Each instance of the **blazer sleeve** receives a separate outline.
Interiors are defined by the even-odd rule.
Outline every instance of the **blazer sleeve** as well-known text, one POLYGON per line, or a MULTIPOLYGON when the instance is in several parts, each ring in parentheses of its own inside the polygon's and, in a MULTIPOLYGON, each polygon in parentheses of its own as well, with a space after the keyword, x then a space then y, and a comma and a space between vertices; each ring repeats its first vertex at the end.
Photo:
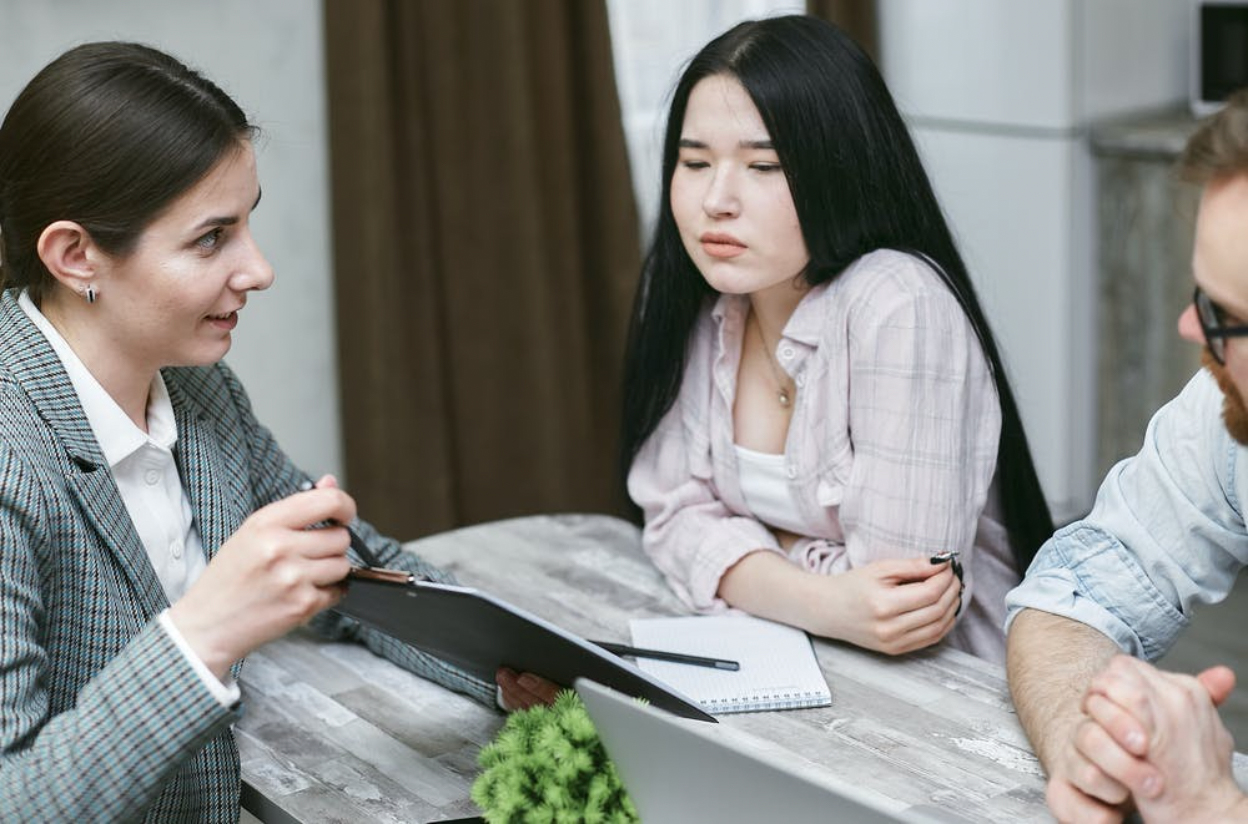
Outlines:
MULTIPOLYGON (((73 707, 53 714, 47 689, 49 658, 44 645, 57 642, 40 631, 46 609, 35 551, 47 537, 42 525, 58 515, 42 503, 37 484, 6 445, 0 448, 0 819, 19 821, 129 820, 140 815, 156 800, 175 771, 210 740, 223 733, 238 715, 218 704, 156 621, 147 624, 78 694, 73 707)), ((84 625, 82 642, 91 642, 94 628, 84 625)))
MULTIPOLYGON (((454 691, 466 694, 488 706, 495 707, 495 685, 476 678, 438 658, 423 652, 332 610, 328 610, 315 617, 309 625, 325 637, 336 640, 354 640, 362 643, 375 653, 412 672, 454 691)), ((249 447, 251 484, 256 496, 253 509, 288 496, 308 475, 296 466, 281 449, 270 431, 255 418, 248 398, 240 382, 224 364, 218 364, 238 412, 249 447)), ((349 526, 364 540, 384 566, 405 570, 429 579, 446 583, 455 583, 453 575, 404 550, 397 540, 382 535, 368 523, 358 519, 349 526)))

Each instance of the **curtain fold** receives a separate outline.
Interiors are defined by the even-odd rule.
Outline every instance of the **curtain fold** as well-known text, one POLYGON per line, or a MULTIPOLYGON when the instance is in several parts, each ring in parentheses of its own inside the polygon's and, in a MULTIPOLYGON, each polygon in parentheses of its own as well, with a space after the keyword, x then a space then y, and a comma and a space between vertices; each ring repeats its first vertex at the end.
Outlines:
POLYGON ((846 31, 858 44, 878 65, 880 60, 876 0, 807 0, 807 13, 834 23, 846 31))
POLYGON ((557 511, 623 511, 615 473, 620 367, 631 296, 640 266, 638 227, 614 78, 605 3, 577 0, 325 0, 336 299, 347 479, 365 517, 400 538, 513 515, 557 511))

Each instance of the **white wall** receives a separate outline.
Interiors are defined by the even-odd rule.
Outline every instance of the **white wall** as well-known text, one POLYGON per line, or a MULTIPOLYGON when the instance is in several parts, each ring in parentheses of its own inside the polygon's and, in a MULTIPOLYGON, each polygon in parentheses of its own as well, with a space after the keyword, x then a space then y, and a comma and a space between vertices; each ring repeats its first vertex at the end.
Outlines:
POLYGON ((264 201, 253 216, 255 234, 278 275, 270 291, 253 295, 241 317, 227 361, 244 380, 260 419, 269 425, 288 452, 309 472, 342 472, 332 291, 322 21, 320 3, 309 0, 213 0, 193 3, 141 0, 108 3, 89 0, 0 0, 0 109, 5 111, 22 86, 44 65, 68 47, 91 40, 117 39, 141 41, 170 52, 220 85, 266 133, 257 147, 264 201))
POLYGON ((1087 135, 1089 124, 1100 118, 1181 101, 1187 91, 1188 7, 1186 0, 1046 0, 1036 3, 995 0, 879 0, 882 71, 913 131, 1000 342, 1046 493, 1060 521, 1085 512, 1100 479, 1094 477, 1096 410, 1096 331, 1095 176, 1087 135))

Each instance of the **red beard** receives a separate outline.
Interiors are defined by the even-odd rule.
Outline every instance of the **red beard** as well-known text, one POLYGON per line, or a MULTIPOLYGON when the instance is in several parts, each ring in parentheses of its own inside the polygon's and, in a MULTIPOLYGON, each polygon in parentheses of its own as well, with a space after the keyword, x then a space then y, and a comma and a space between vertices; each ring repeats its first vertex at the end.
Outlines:
POLYGON ((1223 418, 1226 428, 1233 439, 1242 445, 1248 446, 1248 409, 1239 390, 1224 367, 1216 362, 1206 347, 1202 352, 1202 364, 1213 376, 1224 395, 1223 418))

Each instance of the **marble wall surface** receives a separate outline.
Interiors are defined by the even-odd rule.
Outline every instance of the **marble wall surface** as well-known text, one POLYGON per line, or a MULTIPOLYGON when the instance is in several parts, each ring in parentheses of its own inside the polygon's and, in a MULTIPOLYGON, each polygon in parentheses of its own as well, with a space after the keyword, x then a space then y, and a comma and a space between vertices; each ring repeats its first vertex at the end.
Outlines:
POLYGON ((1138 451, 1150 416, 1177 393, 1199 367, 1199 349, 1177 337, 1176 321, 1193 294, 1190 259, 1198 192, 1194 186, 1180 182, 1174 170, 1175 160, 1197 123, 1185 110, 1175 109, 1100 124, 1090 131, 1097 178, 1098 296, 1099 300, 1096 475, 1099 479, 1117 461, 1138 451))

